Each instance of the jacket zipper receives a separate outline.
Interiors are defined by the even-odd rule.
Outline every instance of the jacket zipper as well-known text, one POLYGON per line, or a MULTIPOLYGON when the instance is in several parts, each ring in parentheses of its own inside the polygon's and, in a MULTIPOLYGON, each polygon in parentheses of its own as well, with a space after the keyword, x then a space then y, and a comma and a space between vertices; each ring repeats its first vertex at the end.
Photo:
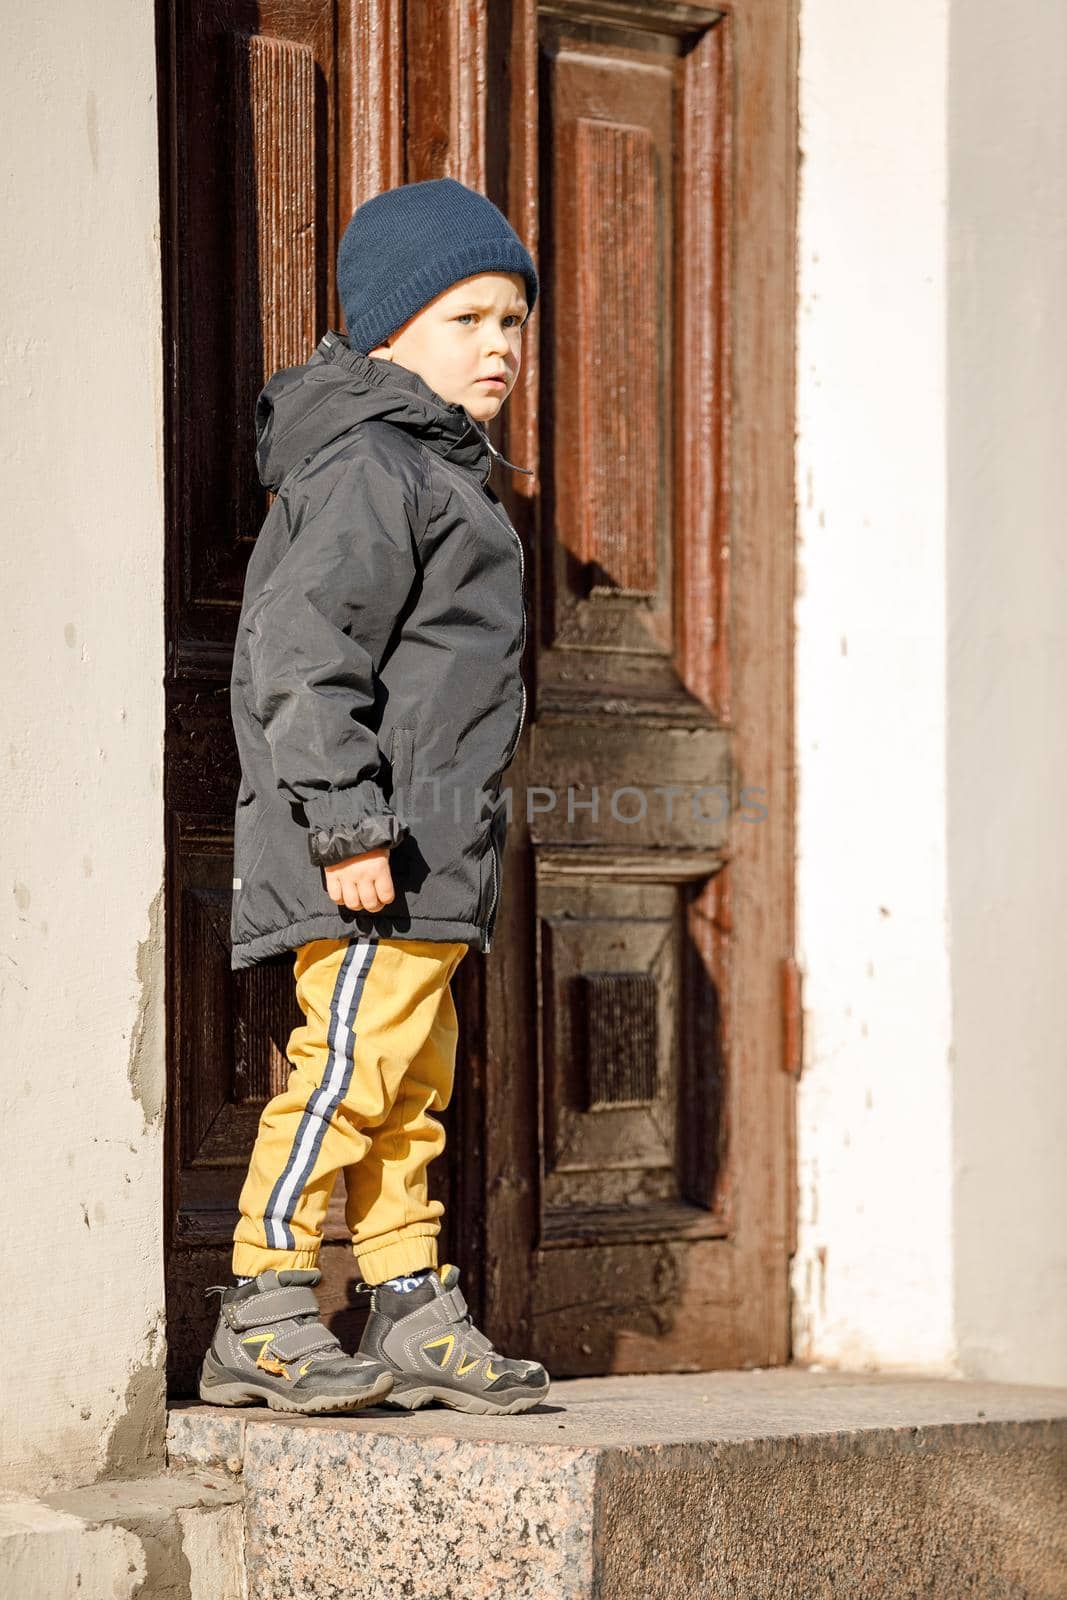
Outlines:
MULTIPOLYGON (((505 515, 505 522, 517 545, 520 564, 520 580, 522 599, 522 629, 520 651, 520 662, 525 650, 526 634, 526 595, 524 553, 521 538, 505 515)), ((519 741, 524 724, 526 709, 526 696, 525 685, 520 673, 520 682, 522 701, 519 722, 511 745, 505 760, 505 767, 510 762, 519 741)), ((519 471, 528 472, 533 470, 517 467, 508 461, 496 448, 487 435, 483 435, 490 451, 506 465, 519 471)), ((488 470, 483 481, 483 486, 488 480, 488 470)))
MULTIPOLYGON (((483 926, 486 940, 485 953, 490 952, 499 888, 496 849, 490 830, 490 852, 493 877, 493 894, 486 920, 483 926)), ((525 650, 526 634, 526 598, 524 553, 521 539, 508 518, 504 519, 517 545, 520 565, 520 582, 522 602, 522 625, 520 649, 520 663, 525 650)), ((521 708, 519 721, 504 762, 505 769, 510 763, 518 744, 524 725, 527 705, 525 684, 521 677, 520 665, 521 708)), ((503 464, 516 470, 533 474, 531 469, 526 469, 509 462, 493 445, 487 434, 483 434, 488 448, 503 464)), ((483 486, 487 483, 491 469, 491 462, 483 481, 483 486)))
POLYGON ((526 604, 524 558, 522 542, 517 532, 509 523, 509 528, 517 544, 520 562, 520 579, 522 598, 522 623, 520 649, 520 679, 521 701, 520 716, 515 733, 504 763, 505 769, 510 762, 518 744, 524 724, 526 712, 526 695, 525 684, 521 674, 521 662, 525 651, 526 635, 526 604))

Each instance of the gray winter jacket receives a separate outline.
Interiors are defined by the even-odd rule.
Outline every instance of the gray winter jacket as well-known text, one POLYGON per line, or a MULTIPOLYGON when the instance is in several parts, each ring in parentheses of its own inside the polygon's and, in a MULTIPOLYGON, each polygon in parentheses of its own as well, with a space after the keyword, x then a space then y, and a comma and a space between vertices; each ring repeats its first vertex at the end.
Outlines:
POLYGON ((525 637, 525 582, 521 541, 487 482, 495 447, 462 405, 448 403, 409 369, 353 351, 341 335, 330 331, 305 364, 275 372, 256 401, 257 463, 261 480, 276 493, 248 564, 231 677, 231 712, 242 772, 235 813, 231 964, 235 971, 308 941, 376 931, 382 937, 454 941, 489 951, 499 900, 508 816, 500 786, 519 739, 526 710, 520 663, 525 637), (351 911, 328 896, 322 867, 386 843, 396 898, 378 913, 351 911))

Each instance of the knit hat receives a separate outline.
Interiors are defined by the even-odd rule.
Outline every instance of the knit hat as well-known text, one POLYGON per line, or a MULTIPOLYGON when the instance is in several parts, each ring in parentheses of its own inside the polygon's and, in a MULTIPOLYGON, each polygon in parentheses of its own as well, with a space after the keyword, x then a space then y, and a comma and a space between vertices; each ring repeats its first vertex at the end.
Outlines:
POLYGON ((366 354, 444 290, 466 277, 488 271, 515 272, 525 279, 529 312, 533 311, 539 287, 534 261, 500 209, 484 195, 451 177, 400 185, 370 198, 356 209, 341 239, 337 261, 337 286, 351 348, 366 354))

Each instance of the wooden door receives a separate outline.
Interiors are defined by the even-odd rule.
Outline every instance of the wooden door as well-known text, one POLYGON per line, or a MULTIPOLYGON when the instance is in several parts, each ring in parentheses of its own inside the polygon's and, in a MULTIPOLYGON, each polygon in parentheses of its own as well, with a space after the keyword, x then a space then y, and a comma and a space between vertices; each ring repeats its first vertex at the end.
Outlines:
MULTIPOLYGON (((187 1390, 211 1321, 202 1286, 227 1279, 236 1199, 262 1102, 285 1080, 285 1042, 295 1020, 290 957, 238 975, 229 972, 230 826, 237 779, 226 688, 244 565, 266 507, 251 457, 254 394, 277 366, 305 358, 327 326, 342 327, 332 279, 337 239, 355 204, 392 184, 450 174, 494 197, 536 254, 544 287, 496 443, 535 475, 493 474, 526 548, 530 595, 527 728, 510 772, 511 824, 493 952, 467 958, 454 983, 462 1039, 445 1155, 433 1170, 433 1189, 446 1203, 440 1258, 459 1262, 469 1302, 501 1348, 542 1357, 555 1375, 769 1364, 788 1358, 787 1258, 793 1247, 792 1093, 797 1011, 791 954, 792 267, 794 222, 794 25, 788 0, 724 0, 714 7, 621 0, 351 0, 348 5, 199 3, 161 13, 160 63, 167 292, 169 549, 167 806, 170 1059, 168 1294, 173 1388, 187 1390)), ((359 1334, 340 1192, 325 1230, 323 1303, 342 1338, 359 1334)))

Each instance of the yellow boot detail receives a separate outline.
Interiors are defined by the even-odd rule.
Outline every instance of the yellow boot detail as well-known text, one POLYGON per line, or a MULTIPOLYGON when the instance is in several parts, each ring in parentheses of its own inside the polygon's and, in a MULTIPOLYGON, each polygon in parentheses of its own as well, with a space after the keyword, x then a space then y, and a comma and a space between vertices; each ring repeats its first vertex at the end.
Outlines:
POLYGON ((247 1336, 241 1340, 242 1344, 247 1345, 254 1345, 258 1344, 262 1347, 265 1348, 275 1336, 277 1330, 271 1330, 264 1333, 258 1333, 247 1336))
POLYGON ((256 1367, 275 1375, 282 1376, 288 1381, 292 1381, 290 1373, 284 1364, 276 1357, 268 1356, 267 1351, 270 1343, 275 1336, 277 1330, 271 1330, 267 1332, 248 1335, 240 1342, 245 1345, 260 1346, 256 1362, 256 1367))
POLYGON ((292 1381, 290 1372, 281 1361, 274 1357, 267 1356, 265 1350, 261 1350, 255 1365, 269 1373, 283 1377, 288 1381, 292 1381))
POLYGON ((435 1361, 443 1370, 447 1365, 450 1358, 455 1341, 455 1335, 449 1334, 425 1342, 421 1347, 426 1353, 443 1345, 447 1347, 439 1363, 435 1361))

